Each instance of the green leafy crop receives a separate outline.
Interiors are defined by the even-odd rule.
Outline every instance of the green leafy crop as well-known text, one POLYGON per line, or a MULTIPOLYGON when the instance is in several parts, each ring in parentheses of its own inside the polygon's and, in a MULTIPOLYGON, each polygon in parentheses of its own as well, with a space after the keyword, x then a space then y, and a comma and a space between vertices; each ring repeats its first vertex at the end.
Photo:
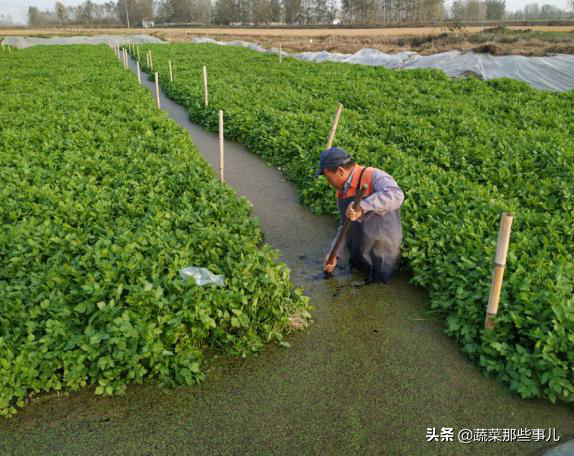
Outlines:
POLYGON ((307 316, 308 303, 299 290, 292 290, 287 266, 275 261, 278 253, 262 243, 262 232, 250 215, 252 206, 219 180, 191 143, 189 135, 156 109, 148 91, 140 87, 133 75, 123 70, 107 46, 46 46, 0 55, 0 362, 0 415, 13 414, 33 393, 95 385, 96 395, 122 392, 128 383, 154 378, 168 384, 194 384, 204 377, 202 361, 206 348, 244 356, 271 340, 283 343, 282 336, 289 328, 289 316, 297 311, 307 316), (177 271, 189 265, 204 267, 225 277, 225 287, 199 287, 180 278, 177 271))
POLYGON ((404 258, 413 274, 413 282, 429 289, 432 307, 444 313, 447 333, 455 337, 465 352, 489 373, 503 381, 525 398, 542 396, 574 402, 574 123, 574 92, 548 93, 537 91, 520 82, 504 79, 483 82, 472 79, 452 80, 438 70, 397 70, 338 63, 310 63, 287 58, 280 64, 276 56, 233 47, 191 44, 141 47, 142 54, 153 48, 154 65, 165 93, 187 108, 192 120, 214 130, 217 124, 216 110, 224 109, 226 117, 225 132, 276 166, 280 166, 299 189, 300 201, 316 212, 335 214, 334 195, 325 182, 313 178, 318 156, 325 143, 337 102, 345 104, 335 143, 349 151, 360 164, 382 167, 394 176, 407 195, 402 211, 405 234, 404 258), (516 212, 496 329, 489 335, 483 329, 500 214, 507 209, 516 212), (201 67, 206 64, 209 77, 209 109, 204 109, 201 67), (167 67, 169 59, 174 67, 174 83, 169 82, 167 67))

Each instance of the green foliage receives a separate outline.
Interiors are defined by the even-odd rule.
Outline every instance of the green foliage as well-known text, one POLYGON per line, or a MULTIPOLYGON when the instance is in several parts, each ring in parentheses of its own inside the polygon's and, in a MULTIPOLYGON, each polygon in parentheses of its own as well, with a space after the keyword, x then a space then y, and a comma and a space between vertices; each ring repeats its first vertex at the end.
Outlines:
POLYGON ((307 299, 291 287, 288 267, 275 261, 278 253, 262 243, 262 232, 251 216, 251 204, 217 179, 213 171, 193 147, 190 136, 154 107, 153 99, 131 74, 123 70, 107 46, 66 47, 36 47, 0 57, 0 224, 0 415, 14 414, 36 392, 95 386, 96 395, 123 392, 127 384, 153 378, 168 384, 193 384, 204 379, 202 357, 208 347, 243 357, 272 339, 281 344, 289 325, 288 316, 297 311, 307 315, 307 299), (179 279, 178 270, 189 265, 205 267, 225 277, 226 287, 200 286, 179 279))
POLYGON ((318 156, 326 140, 337 102, 345 104, 335 144, 346 148, 361 164, 382 167, 394 176, 407 195, 402 211, 405 234, 403 255, 413 275, 413 283, 429 288, 432 307, 445 312, 447 333, 457 339, 465 353, 524 397, 542 397, 574 401, 574 217, 571 210, 574 204, 574 91, 556 94, 537 91, 520 82, 504 79, 485 82, 470 79, 452 80, 439 70, 398 70, 333 63, 315 64, 287 58, 280 65, 276 56, 262 54, 246 49, 209 45, 150 46, 164 92, 188 109, 191 119, 215 131, 218 109, 226 111, 225 136, 239 141, 271 163, 280 167, 298 187, 301 201, 317 213, 335 213, 333 194, 323 179, 313 179, 318 156), (516 213, 496 330, 484 335, 483 325, 500 216, 507 209, 516 213), (208 67, 210 104, 207 110, 203 107, 202 64, 208 67), (167 59, 174 64, 175 83, 168 82, 167 59))

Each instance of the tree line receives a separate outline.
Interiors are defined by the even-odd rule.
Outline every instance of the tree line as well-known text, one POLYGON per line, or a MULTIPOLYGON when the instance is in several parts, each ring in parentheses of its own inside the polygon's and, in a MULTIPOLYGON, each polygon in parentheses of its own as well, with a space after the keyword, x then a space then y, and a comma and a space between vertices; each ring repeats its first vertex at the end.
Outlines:
MULTIPOLYGON (((446 8, 444 0, 121 0, 98 3, 88 0, 77 6, 67 6, 57 1, 53 10, 42 11, 34 6, 28 9, 28 18, 30 26, 61 25, 69 24, 141 26, 144 21, 153 21, 157 24, 179 23, 228 25, 235 24, 282 24, 305 25, 338 23, 343 24, 366 25, 380 24, 394 25, 404 23, 426 24, 454 20, 465 22, 507 20, 552 20, 573 18, 574 14, 549 4, 540 5, 536 3, 528 4, 521 10, 510 13, 506 11, 505 0, 455 0, 450 8, 446 8)), ((568 0, 572 11, 574 11, 574 0, 568 0)))

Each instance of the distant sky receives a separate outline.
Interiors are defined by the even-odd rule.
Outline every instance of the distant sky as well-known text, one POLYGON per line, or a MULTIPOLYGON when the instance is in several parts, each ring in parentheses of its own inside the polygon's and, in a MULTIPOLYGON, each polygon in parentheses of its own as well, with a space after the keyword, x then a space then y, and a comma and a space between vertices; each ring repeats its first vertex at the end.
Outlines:
MULTIPOLYGON (((25 23, 27 19, 27 11, 29 6, 35 6, 41 9, 54 9, 55 0, 0 0, 0 15, 10 15, 15 22, 25 23)), ((567 9, 567 0, 506 0, 506 9, 509 11, 515 11, 523 8, 526 4, 535 3, 543 4, 548 3, 563 9, 567 9)), ((59 0, 67 6, 82 4, 84 0, 59 0)), ((453 0, 445 0, 446 3, 449 7, 453 0)), ((96 3, 104 3, 104 0, 92 0, 96 3)))

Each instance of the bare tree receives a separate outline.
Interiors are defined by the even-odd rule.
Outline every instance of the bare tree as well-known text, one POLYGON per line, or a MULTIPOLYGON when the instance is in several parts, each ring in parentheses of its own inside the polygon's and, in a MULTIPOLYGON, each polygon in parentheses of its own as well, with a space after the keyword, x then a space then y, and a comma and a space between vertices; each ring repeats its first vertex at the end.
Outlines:
POLYGON ((505 0, 486 0, 486 20, 503 20, 505 15, 505 0))
POLYGON ((65 5, 58 1, 55 5, 55 10, 57 18, 58 16, 58 21, 62 24, 68 21, 69 17, 68 15, 68 11, 65 5))
POLYGON ((302 0, 283 0, 283 5, 285 13, 285 22, 288 24, 293 24, 301 22, 301 16, 302 0))
POLYGON ((217 0, 215 7, 215 13, 214 20, 215 24, 222 25, 228 25, 234 22, 235 19, 234 14, 235 13, 234 2, 233 0, 217 0))
POLYGON ((435 23, 443 20, 445 15, 445 9, 444 5, 443 0, 419 0, 416 4, 416 16, 415 18, 417 22, 431 23, 435 23))
POLYGON ((267 25, 271 20, 272 15, 271 0, 253 0, 252 5, 252 20, 255 25, 262 23, 267 25))
POLYGON ((451 8, 451 17, 454 19, 462 21, 464 18, 464 10, 465 12, 464 2, 461 0, 455 0, 452 5, 451 8))
POLYGON ((33 27, 33 26, 37 26, 42 25, 41 22, 41 15, 39 9, 36 7, 29 7, 28 10, 28 24, 33 27))
POLYGON ((281 23, 282 21, 282 4, 281 0, 271 0, 271 22, 276 23, 281 23))
POLYGON ((160 0, 158 7, 159 12, 164 22, 193 22, 193 15, 192 0, 160 0))
POLYGON ((121 23, 126 25, 130 24, 132 26, 140 24, 144 20, 151 20, 154 18, 153 9, 153 0, 118 0, 115 6, 115 10, 118 18, 121 23))

